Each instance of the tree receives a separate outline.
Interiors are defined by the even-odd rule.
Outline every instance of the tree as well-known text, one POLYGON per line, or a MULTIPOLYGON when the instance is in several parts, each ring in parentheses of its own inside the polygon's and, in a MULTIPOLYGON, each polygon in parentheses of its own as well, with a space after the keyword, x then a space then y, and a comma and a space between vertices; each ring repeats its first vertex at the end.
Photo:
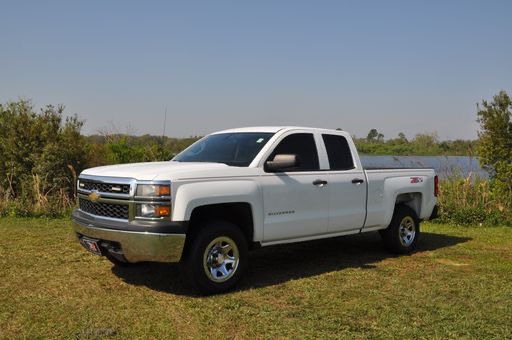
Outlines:
POLYGON ((398 136, 399 138, 402 142, 407 143, 408 141, 404 133, 403 132, 399 132, 398 136))
POLYGON ((480 163, 490 174, 493 181, 493 190, 498 194, 508 197, 512 197, 512 117, 511 119, 512 102, 506 91, 501 91, 499 94, 494 96, 491 102, 483 100, 481 106, 477 103, 477 121, 480 125, 481 129, 478 134, 479 138, 479 143, 477 149, 480 163))
POLYGON ((377 129, 374 128, 370 130, 367 136, 367 140, 370 141, 376 140, 375 139, 377 136, 378 138, 378 133, 377 129))

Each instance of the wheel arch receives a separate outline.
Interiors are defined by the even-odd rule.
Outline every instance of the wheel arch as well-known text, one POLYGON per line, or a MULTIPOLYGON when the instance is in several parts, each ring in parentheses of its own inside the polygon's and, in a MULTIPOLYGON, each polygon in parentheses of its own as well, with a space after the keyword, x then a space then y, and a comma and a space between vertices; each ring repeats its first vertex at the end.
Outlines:
POLYGON ((408 192, 406 193, 402 193, 398 195, 397 196, 395 200, 395 210, 397 205, 405 205, 411 208, 415 213, 418 219, 421 213, 422 201, 422 193, 420 192, 408 192))
POLYGON ((209 204, 194 208, 191 214, 189 226, 187 233, 187 239, 191 238, 203 228, 204 228, 207 223, 213 221, 226 221, 235 225, 240 228, 246 238, 248 244, 252 244, 254 237, 254 220, 252 206, 247 202, 231 202, 227 203, 209 204))

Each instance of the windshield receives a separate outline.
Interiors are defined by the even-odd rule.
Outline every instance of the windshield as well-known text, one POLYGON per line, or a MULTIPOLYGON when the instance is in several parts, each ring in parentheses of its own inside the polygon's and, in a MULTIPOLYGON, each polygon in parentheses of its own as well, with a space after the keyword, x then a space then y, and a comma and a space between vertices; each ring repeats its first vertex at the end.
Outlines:
POLYGON ((175 157, 172 161, 185 162, 210 162, 223 163, 232 166, 247 167, 253 160, 263 147, 274 134, 270 133, 248 132, 250 133, 225 133, 209 135, 203 138, 186 149, 175 157))

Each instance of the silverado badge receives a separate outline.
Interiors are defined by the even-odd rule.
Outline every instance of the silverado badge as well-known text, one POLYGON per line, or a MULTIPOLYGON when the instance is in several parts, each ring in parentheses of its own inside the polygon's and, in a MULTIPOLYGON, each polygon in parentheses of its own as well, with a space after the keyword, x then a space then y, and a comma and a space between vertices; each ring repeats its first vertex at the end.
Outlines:
POLYGON ((97 202, 100 198, 101 197, 100 194, 96 191, 92 191, 88 196, 89 200, 93 202, 97 202))

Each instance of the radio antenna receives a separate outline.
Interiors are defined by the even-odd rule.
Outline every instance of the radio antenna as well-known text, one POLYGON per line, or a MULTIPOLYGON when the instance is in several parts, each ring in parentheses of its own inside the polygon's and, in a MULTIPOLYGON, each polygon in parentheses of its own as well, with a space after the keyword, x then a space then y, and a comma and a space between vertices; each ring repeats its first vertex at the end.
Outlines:
POLYGON ((167 111, 167 106, 166 104, 165 109, 164 117, 163 132, 162 137, 165 137, 166 127, 167 111))

